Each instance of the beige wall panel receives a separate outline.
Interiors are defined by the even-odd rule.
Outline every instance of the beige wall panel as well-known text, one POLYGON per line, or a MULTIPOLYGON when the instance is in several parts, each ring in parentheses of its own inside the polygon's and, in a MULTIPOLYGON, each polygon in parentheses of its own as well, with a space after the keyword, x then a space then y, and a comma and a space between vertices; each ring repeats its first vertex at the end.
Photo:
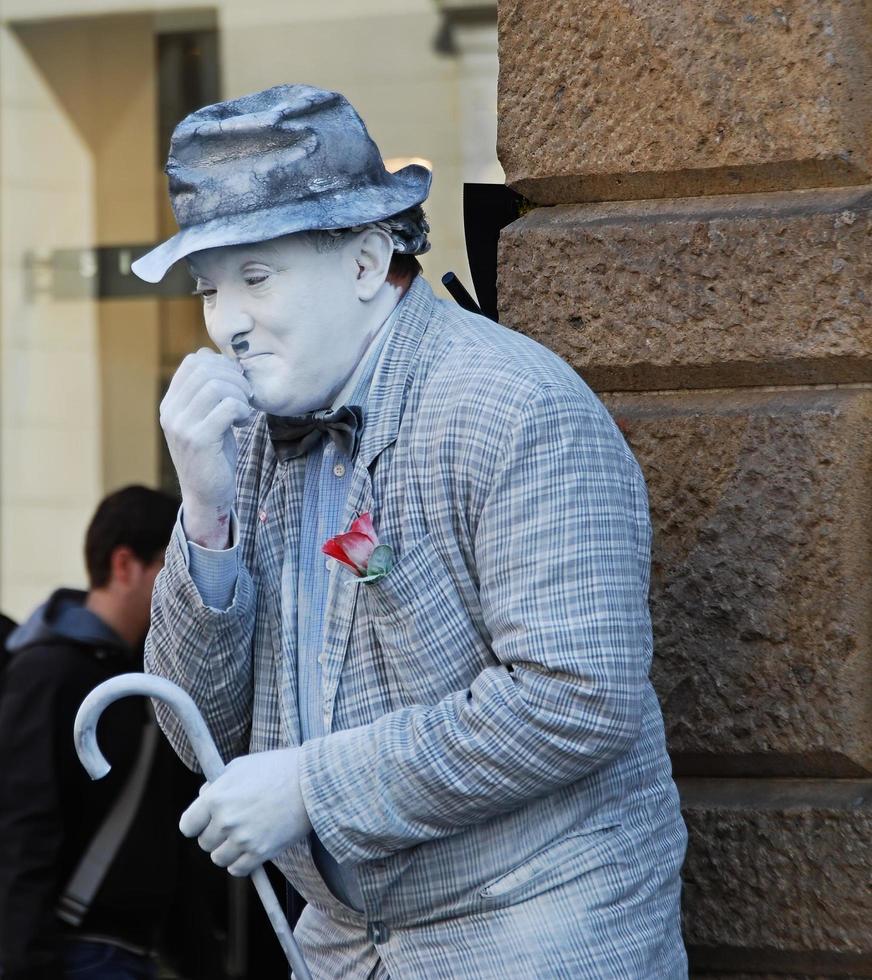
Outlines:
MULTIPOLYGON (((78 188, 74 185, 66 189, 30 181, 6 179, 1 177, 4 195, 4 206, 0 211, 0 226, 5 241, 10 242, 12 247, 3 251, 0 262, 11 274, 4 279, 4 284, 23 301, 27 283, 26 277, 21 275, 22 248, 26 254, 33 252, 36 259, 47 258, 53 247, 74 248, 94 233, 93 215, 84 205, 81 188, 93 186, 93 172, 83 167, 83 179, 78 188)), ((2 111, 11 124, 17 119, 27 132, 29 127, 36 124, 29 114, 8 108, 2 111)), ((62 161, 64 156, 56 151, 56 161, 62 161)), ((3 325, 14 330, 17 322, 3 325)), ((62 309, 63 301, 57 300, 57 310, 62 309)), ((43 277, 42 282, 47 286, 48 280, 43 277)))
MULTIPOLYGON (((94 312, 90 299, 51 300, 42 292, 32 293, 28 287, 30 276, 22 277, 20 268, 16 268, 10 264, 7 268, 11 287, 3 292, 4 314, 8 313, 9 324, 5 354, 13 359, 34 350, 48 356, 56 354, 62 357, 69 353, 74 357, 80 357, 85 349, 89 351, 93 342, 94 312)), ((34 271, 33 280, 39 290, 44 279, 45 270, 34 271)), ((13 385, 19 375, 13 374, 13 385)))
MULTIPOLYGON (((58 23, 44 22, 19 26, 18 31, 88 147, 87 161, 93 172, 94 242, 102 246, 152 240, 157 237, 157 195, 154 21, 151 15, 86 18, 58 23)), ((97 305, 99 378, 94 390, 101 392, 102 436, 102 490, 107 491, 129 482, 156 483, 158 454, 156 416, 159 363, 157 301, 139 300, 117 303, 102 301, 97 305)), ((33 153, 30 147, 20 154, 23 162, 33 153)), ((76 244, 81 247, 92 243, 80 237, 76 244)), ((93 313, 92 306, 81 300, 79 305, 93 313)))
POLYGON ((158 482, 159 455, 158 395, 160 354, 156 301, 105 300, 101 302, 100 321, 101 372, 104 410, 102 436, 104 450, 103 480, 106 493, 133 482, 155 487, 158 482))
POLYGON ((861 188, 536 209, 503 232, 500 243, 500 299, 508 323, 542 342, 569 361, 596 390, 661 389, 774 384, 872 381, 872 187, 861 188))
POLYGON ((106 488, 135 480, 154 484, 157 477, 157 435, 155 421, 158 379, 156 302, 99 305, 93 299, 59 300, 52 297, 48 260, 54 250, 145 240, 156 235, 153 19, 148 16, 31 24, 4 31, 1 86, 3 135, 2 282, 3 374, 2 568, 0 604, 18 617, 59 583, 82 582, 81 538, 94 507, 106 488), (61 453, 64 470, 45 482, 46 466, 38 464, 32 448, 54 442, 77 448, 74 456, 61 453), (21 541, 24 527, 36 532, 26 549, 21 541))
POLYGON ((299 24, 313 22, 328 24, 358 19, 362 16, 379 18, 390 17, 400 20, 411 15, 433 15, 434 0, 327 0, 318 4, 301 0, 222 0, 215 4, 240 22, 244 21, 251 25, 272 25, 283 22, 299 24))
POLYGON ((250 23, 270 23, 275 21, 340 20, 358 16, 364 4, 368 13, 383 15, 430 11, 433 0, 334 0, 325 0, 317 4, 304 0, 216 0, 212 2, 187 2, 183 0, 71 0, 0 0, 0 19, 19 20, 53 17, 72 17, 134 13, 146 10, 173 16, 201 11, 207 14, 217 8, 238 10, 241 17, 247 14, 250 23))
POLYGON ((195 10, 202 9, 205 13, 215 8, 215 3, 178 0, 0 0, 0 20, 13 21, 28 21, 44 19, 76 18, 95 16, 141 13, 145 10, 157 13, 164 11, 174 12, 181 8, 185 10, 195 10))
POLYGON ((654 538, 651 595, 656 652, 651 675, 662 703, 675 772, 683 774, 854 776, 872 773, 872 513, 872 389, 791 390, 609 395, 605 400, 636 455, 648 482, 654 538))
MULTIPOLYGON (((87 144, 29 49, 10 30, 0 27, 0 165, 2 202, 2 357, 0 391, 2 462, 0 469, 0 605, 13 616, 21 617, 69 572, 81 582, 80 536, 101 487, 99 428, 100 407, 96 312, 90 304, 57 303, 46 294, 35 294, 29 289, 25 262, 49 248, 75 247, 94 242, 94 168, 87 144), (20 448, 48 428, 55 440, 79 446, 77 465, 47 483, 40 498, 33 497, 33 475, 16 465, 20 448), (32 157, 35 162, 30 172, 23 162, 32 157)), ((69 38, 65 64, 81 55, 74 38, 69 38)), ((61 51, 60 29, 47 33, 46 44, 61 51)), ((68 77, 71 96, 75 87, 68 77)))
MULTIPOLYGON (((95 137, 95 159, 97 171, 97 234, 101 246, 158 239, 158 190, 155 48, 152 17, 105 18, 96 41, 94 80, 101 118, 95 137)), ((132 482, 155 486, 158 482, 158 433, 159 337, 158 301, 140 298, 135 300, 102 300, 99 305, 100 356, 102 401, 103 487, 106 493, 132 482)))
POLYGON ((867 0, 794 0, 778 5, 763 1, 700 3, 695 0, 654 0, 644 3, 613 0, 506 0, 500 4, 500 157, 510 183, 531 199, 541 203, 662 197, 864 183, 872 176, 872 41, 867 0))
POLYGON ((10 401, 3 418, 11 425, 35 424, 40 426, 51 425, 61 431, 78 432, 82 425, 89 430, 96 416, 95 407, 100 400, 99 364, 95 330, 93 323, 78 350, 56 351, 38 347, 26 352, 20 349, 9 351, 9 360, 14 368, 8 380, 10 401))
POLYGON ((747 780, 687 780, 680 783, 684 814, 692 837, 684 870, 685 935, 694 976, 704 977, 703 969, 754 975, 770 973, 803 977, 867 977, 872 975, 872 891, 869 886, 869 841, 872 837, 872 781, 823 782, 747 780))
POLYGON ((74 149, 59 143, 55 122, 59 105, 31 106, 7 102, 9 112, 15 112, 26 128, 24 138, 10 138, 4 147, 4 183, 8 182, 24 189, 38 187, 40 191, 74 192, 93 179, 93 166, 89 154, 81 152, 80 133, 75 129, 69 134, 74 144, 74 149))
POLYGON ((41 425, 29 421, 21 425, 9 424, 5 430, 4 462, 16 475, 16 484, 20 499, 30 507, 45 506, 49 508, 57 504, 58 486, 69 487, 64 496, 64 502, 71 506, 87 508, 93 503, 90 493, 77 492, 75 475, 83 463, 83 449, 87 455, 87 442, 99 441, 99 430, 77 429, 74 439, 67 431, 51 425, 41 425))
MULTIPOLYGON (((15 520, 6 525, 4 536, 4 549, 17 557, 4 590, 3 607, 13 618, 20 619, 46 599, 50 591, 59 586, 86 588, 87 578, 82 554, 84 537, 94 504, 84 507, 76 499, 63 500, 57 495, 50 503, 39 501, 22 503, 16 509, 15 520), (43 547, 34 550, 33 541, 43 542, 43 547)), ((97 439, 97 432, 83 431, 80 439, 97 439)), ((56 478, 56 484, 63 482, 56 478)))
POLYGON ((156 196, 158 191, 155 47, 153 17, 127 17, 104 19, 97 32, 93 80, 99 112, 99 123, 95 136, 95 157, 97 169, 97 208, 98 236, 101 246, 153 240, 157 234, 157 215, 156 196))

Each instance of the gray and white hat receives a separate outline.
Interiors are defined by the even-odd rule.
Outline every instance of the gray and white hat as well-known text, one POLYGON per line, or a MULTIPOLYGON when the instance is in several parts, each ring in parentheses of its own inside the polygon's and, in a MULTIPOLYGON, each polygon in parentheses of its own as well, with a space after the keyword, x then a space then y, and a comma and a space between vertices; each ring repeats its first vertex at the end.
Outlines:
POLYGON ((380 153, 357 112, 342 95, 305 85, 281 85, 255 94, 205 107, 186 117, 174 130, 167 166, 170 199, 180 231, 133 263, 132 270, 146 282, 159 282, 173 263, 196 251, 214 247, 260 242, 300 231, 342 229, 380 221, 424 202, 429 192, 431 175, 427 168, 412 164, 391 175, 385 168, 380 153))

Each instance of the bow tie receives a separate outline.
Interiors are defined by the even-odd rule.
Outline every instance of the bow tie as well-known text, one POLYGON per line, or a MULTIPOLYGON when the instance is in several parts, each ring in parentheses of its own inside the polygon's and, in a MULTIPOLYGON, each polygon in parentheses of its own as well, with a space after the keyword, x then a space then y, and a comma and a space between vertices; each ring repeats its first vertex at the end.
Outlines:
POLYGON ((299 416, 286 417, 267 415, 268 428, 276 456, 282 462, 303 456, 315 446, 326 432, 341 452, 353 460, 358 448, 363 420, 363 410, 357 406, 342 406, 335 411, 321 410, 299 416))

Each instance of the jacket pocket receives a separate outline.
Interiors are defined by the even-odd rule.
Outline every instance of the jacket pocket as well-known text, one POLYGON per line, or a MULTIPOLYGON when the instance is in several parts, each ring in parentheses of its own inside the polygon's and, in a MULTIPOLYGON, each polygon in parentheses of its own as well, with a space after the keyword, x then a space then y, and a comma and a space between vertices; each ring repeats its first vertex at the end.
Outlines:
POLYGON ((397 681, 414 703, 432 704, 453 691, 465 690, 484 668, 496 665, 497 661, 475 623, 467 605, 437 552, 430 535, 424 535, 396 564, 384 578, 372 583, 360 583, 358 599, 370 620, 386 662, 397 681))
MULTIPOLYGON (((480 890, 481 897, 486 900, 498 901, 502 904, 526 899, 578 877, 605 868, 619 868, 624 862, 615 845, 615 839, 622 826, 618 823, 611 823, 574 832, 546 845, 509 871, 487 882, 480 890)), ((601 890, 595 887, 592 892, 601 890)))

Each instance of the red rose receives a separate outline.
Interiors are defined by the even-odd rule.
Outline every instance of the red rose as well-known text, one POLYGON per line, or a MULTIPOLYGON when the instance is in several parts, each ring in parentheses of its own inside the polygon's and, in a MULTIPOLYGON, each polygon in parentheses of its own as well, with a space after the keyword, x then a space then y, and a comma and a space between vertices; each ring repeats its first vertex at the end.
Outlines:
POLYGON ((330 538, 322 547, 322 552, 350 567, 359 578, 369 581, 383 577, 389 571, 392 564, 392 551, 388 545, 380 545, 369 513, 365 513, 357 518, 351 525, 349 531, 330 538))

